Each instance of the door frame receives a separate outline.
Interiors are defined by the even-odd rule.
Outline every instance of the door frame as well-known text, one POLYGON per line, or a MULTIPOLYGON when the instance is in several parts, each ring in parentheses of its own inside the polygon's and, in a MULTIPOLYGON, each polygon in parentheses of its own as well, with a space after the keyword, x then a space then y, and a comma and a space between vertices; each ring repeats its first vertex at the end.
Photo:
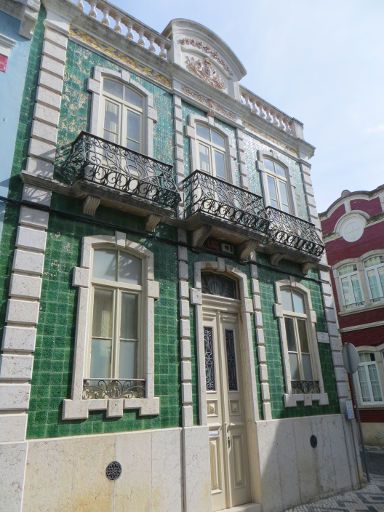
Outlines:
MULTIPOLYGON (((260 419, 258 406, 255 363, 253 344, 253 320, 252 316, 255 312, 252 299, 250 298, 247 275, 234 266, 226 264, 224 258, 217 258, 217 261, 199 261, 194 264, 194 287, 190 292, 190 301, 195 307, 195 323, 197 348, 199 408, 199 424, 207 427, 207 406, 204 339, 203 324, 203 300, 201 274, 204 270, 222 273, 237 281, 240 296, 238 301, 239 329, 240 335, 239 344, 241 359, 240 363, 242 367, 244 388, 244 396, 245 420, 247 424, 247 434, 248 446, 257 456, 256 422, 260 419)), ((257 457, 249 461, 250 490, 252 498, 255 502, 259 492, 259 473, 257 457)), ((215 296, 216 300, 220 303, 222 297, 215 296)), ((215 300, 213 294, 210 301, 215 300)))

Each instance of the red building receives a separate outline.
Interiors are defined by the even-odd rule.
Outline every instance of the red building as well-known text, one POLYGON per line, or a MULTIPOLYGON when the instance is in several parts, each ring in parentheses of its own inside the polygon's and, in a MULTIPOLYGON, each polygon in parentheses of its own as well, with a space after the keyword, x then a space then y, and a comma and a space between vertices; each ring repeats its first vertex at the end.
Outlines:
POLYGON ((354 344, 359 351, 360 363, 355 379, 357 398, 361 415, 364 439, 366 444, 375 445, 384 445, 384 184, 372 191, 344 191, 341 195, 320 217, 329 265, 332 267, 332 280, 341 335, 343 343, 349 342, 354 344))

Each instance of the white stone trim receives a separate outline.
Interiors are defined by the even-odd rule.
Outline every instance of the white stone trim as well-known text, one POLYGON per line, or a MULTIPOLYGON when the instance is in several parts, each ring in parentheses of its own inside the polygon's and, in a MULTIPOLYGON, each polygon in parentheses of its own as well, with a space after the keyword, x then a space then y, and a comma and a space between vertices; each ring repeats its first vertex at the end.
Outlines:
POLYGON ((0 54, 3 55, 8 58, 10 57, 12 49, 16 45, 16 41, 0 33, 0 54))
POLYGON ((143 118, 144 124, 143 131, 144 135, 142 152, 148 156, 153 158, 153 147, 154 125, 157 121, 157 112, 154 107, 154 102, 153 95, 143 86, 138 82, 132 79, 130 74, 127 70, 123 69, 117 71, 96 66, 93 72, 93 78, 88 79, 88 92, 90 92, 92 97, 91 102, 91 107, 89 131, 96 136, 104 137, 100 130, 100 124, 102 103, 103 83, 103 78, 113 78, 132 88, 137 90, 144 98, 143 118))
POLYGON ((73 286, 78 288, 77 318, 75 340, 75 350, 72 385, 71 399, 64 399, 63 414, 63 420, 84 419, 88 418, 89 412, 94 410, 107 411, 107 417, 122 417, 124 410, 139 409, 139 415, 159 415, 159 398, 154 396, 154 301, 159 295, 159 289, 158 282, 154 281, 154 270, 153 253, 140 244, 126 239, 126 234, 117 231, 114 236, 89 236, 83 238, 81 258, 81 266, 74 269, 73 280, 73 286), (144 350, 144 376, 146 383, 146 398, 122 399, 117 401, 113 399, 82 399, 83 383, 87 360, 87 351, 89 335, 89 312, 91 297, 91 274, 90 269, 92 264, 93 250, 99 247, 105 247, 117 249, 123 248, 143 261, 143 316, 145 328, 143 336, 144 350))
POLYGON ((282 348, 282 356, 286 390, 284 397, 284 402, 286 407, 292 407, 297 406, 298 402, 304 402, 304 405, 308 406, 312 405, 313 401, 318 401, 320 405, 329 405, 328 394, 325 392, 316 333, 316 314, 312 306, 310 291, 303 284, 287 279, 275 282, 276 302, 274 306, 274 312, 279 324, 280 336, 282 348), (309 347, 312 364, 314 371, 314 380, 319 380, 320 393, 306 394, 293 394, 291 384, 291 376, 288 353, 288 345, 284 320, 281 292, 282 288, 288 288, 294 290, 299 290, 304 297, 309 338, 309 347))
POLYGON ((242 327, 242 334, 241 338, 243 342, 241 349, 243 374, 245 380, 248 393, 244 395, 244 400, 248 401, 246 409, 247 413, 247 421, 255 423, 259 418, 256 389, 256 376, 254 360, 251 314, 247 305, 249 298, 247 276, 235 267, 226 264, 224 259, 219 257, 216 261, 196 262, 194 266, 194 289, 191 290, 191 303, 195 305, 197 355, 198 361, 198 380, 200 424, 207 426, 206 394, 205 353, 203 329, 203 317, 201 271, 206 270, 224 272, 232 277, 238 282, 240 294, 240 310, 239 314, 242 327))

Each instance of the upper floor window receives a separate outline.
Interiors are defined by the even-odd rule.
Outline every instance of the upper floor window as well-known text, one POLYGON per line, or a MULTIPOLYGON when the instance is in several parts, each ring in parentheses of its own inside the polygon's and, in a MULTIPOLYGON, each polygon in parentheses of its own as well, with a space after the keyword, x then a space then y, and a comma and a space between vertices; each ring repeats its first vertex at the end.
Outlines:
POLYGON ((93 273, 92 278, 93 297, 92 318, 90 340, 89 377, 105 379, 134 379, 142 377, 142 355, 141 330, 141 285, 142 265, 141 260, 123 251, 96 249, 94 253, 93 273))
POLYGON ((359 276, 358 269, 356 264, 351 263, 344 265, 338 269, 338 273, 342 297, 342 301, 345 308, 349 307, 363 304, 364 300, 361 286, 359 276))
POLYGON ((375 356, 380 354, 373 352, 360 352, 359 356, 360 358, 360 363, 358 369, 359 398, 362 404, 374 404, 383 402, 382 386, 380 380, 379 371, 375 356))
POLYGON ((228 180, 228 168, 226 146, 226 138, 216 130, 201 123, 196 123, 196 136, 198 149, 199 169, 223 180, 228 180))
POLYGON ((143 121, 144 97, 130 86, 108 78, 104 78, 103 83, 103 137, 107 140, 128 148, 137 152, 143 152, 143 136, 144 125, 143 121))
POLYGON ((312 367, 309 344, 307 325, 307 316, 303 294, 287 289, 281 289, 281 296, 283 308, 285 329, 286 333, 288 349, 291 378, 291 384, 294 389, 296 381, 313 381, 314 374, 312 367))
POLYGON ((287 169, 279 163, 271 159, 265 158, 264 161, 269 200, 271 206, 278 209, 289 213, 292 211, 288 185, 287 169))
POLYGON ((380 255, 375 256, 368 257, 364 262, 364 267, 369 287, 370 297, 373 302, 378 301, 384 299, 384 256, 380 255))

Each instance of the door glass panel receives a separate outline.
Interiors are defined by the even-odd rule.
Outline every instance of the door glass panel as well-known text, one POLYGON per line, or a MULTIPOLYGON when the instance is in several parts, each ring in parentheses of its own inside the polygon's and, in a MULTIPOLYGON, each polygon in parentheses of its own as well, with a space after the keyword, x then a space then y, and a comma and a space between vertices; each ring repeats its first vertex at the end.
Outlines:
POLYGON ((226 347, 227 363, 228 383, 228 387, 229 391, 234 391, 238 390, 237 378, 236 361, 235 345, 234 338, 234 334, 233 330, 225 330, 226 347))
POLYGON ((210 172, 209 150, 205 145, 201 144, 199 144, 199 148, 200 166, 200 170, 204 171, 208 173, 210 172))
POLYGON ((225 165, 225 157, 224 153, 214 150, 215 162, 215 166, 216 176, 219 178, 224 179, 226 178, 225 165))
POLYGON ((291 379, 294 380, 300 380, 299 370, 298 363, 298 357, 296 353, 289 353, 289 359, 291 375, 291 379))
POLYGON ((93 339, 91 345, 91 359, 90 378, 111 378, 111 356, 112 340, 102 339, 93 339))
POLYGON ((133 294, 127 293, 122 293, 121 304, 121 321, 120 338, 126 340, 137 340, 138 336, 138 296, 133 294))
POLYGON ((92 331, 92 336, 99 338, 112 338, 113 322, 113 291, 96 288, 94 294, 93 320, 92 331))
POLYGON ((129 87, 125 87, 125 92, 124 97, 125 95, 125 101, 140 108, 142 108, 143 101, 143 97, 139 94, 134 91, 130 88, 129 87))
POLYGON ((108 79, 104 79, 104 91, 118 98, 122 99, 123 97, 123 85, 119 82, 112 80, 108 79))
POLYGON ((200 124, 196 124, 196 131, 198 136, 208 141, 210 141, 210 134, 209 129, 205 126, 200 124))
POLYGON ((94 250, 93 272, 93 276, 97 278, 115 281, 116 279, 116 251, 102 250, 94 250))
POLYGON ((271 206, 275 208, 278 208, 279 206, 278 202, 276 186, 275 179, 270 176, 268 176, 268 188, 271 206))
POLYGON ((282 210, 288 213, 289 213, 290 209, 289 210, 289 205, 287 189, 287 184, 284 182, 280 181, 278 182, 279 190, 281 207, 281 211, 282 210))
POLYGON ((119 277, 118 281, 125 282, 132 284, 141 284, 141 269, 142 265, 140 259, 130 255, 126 253, 119 253, 119 272, 118 270, 119 277))
POLYGON ((204 333, 205 355, 206 382, 206 387, 207 391, 215 391, 216 388, 215 383, 215 368, 213 346, 213 331, 211 327, 204 327, 204 333))
POLYGON ((127 109, 127 147, 136 151, 140 149, 141 131, 141 115, 137 113, 127 109))
POLYGON ((287 337, 288 351, 292 351, 296 352, 297 350, 295 337, 294 326, 294 322, 292 318, 285 317, 284 319, 285 321, 285 325, 287 337))
POLYGON ((225 148, 225 141, 224 137, 217 132, 213 130, 211 131, 212 137, 212 142, 216 145, 225 148))
POLYGON ((133 341, 120 341, 119 366, 119 378, 124 379, 133 379, 137 378, 137 342, 133 341))
POLYGON ((114 103, 110 101, 106 100, 105 103, 105 108, 104 131, 104 138, 114 143, 118 143, 119 121, 119 106, 114 103))

